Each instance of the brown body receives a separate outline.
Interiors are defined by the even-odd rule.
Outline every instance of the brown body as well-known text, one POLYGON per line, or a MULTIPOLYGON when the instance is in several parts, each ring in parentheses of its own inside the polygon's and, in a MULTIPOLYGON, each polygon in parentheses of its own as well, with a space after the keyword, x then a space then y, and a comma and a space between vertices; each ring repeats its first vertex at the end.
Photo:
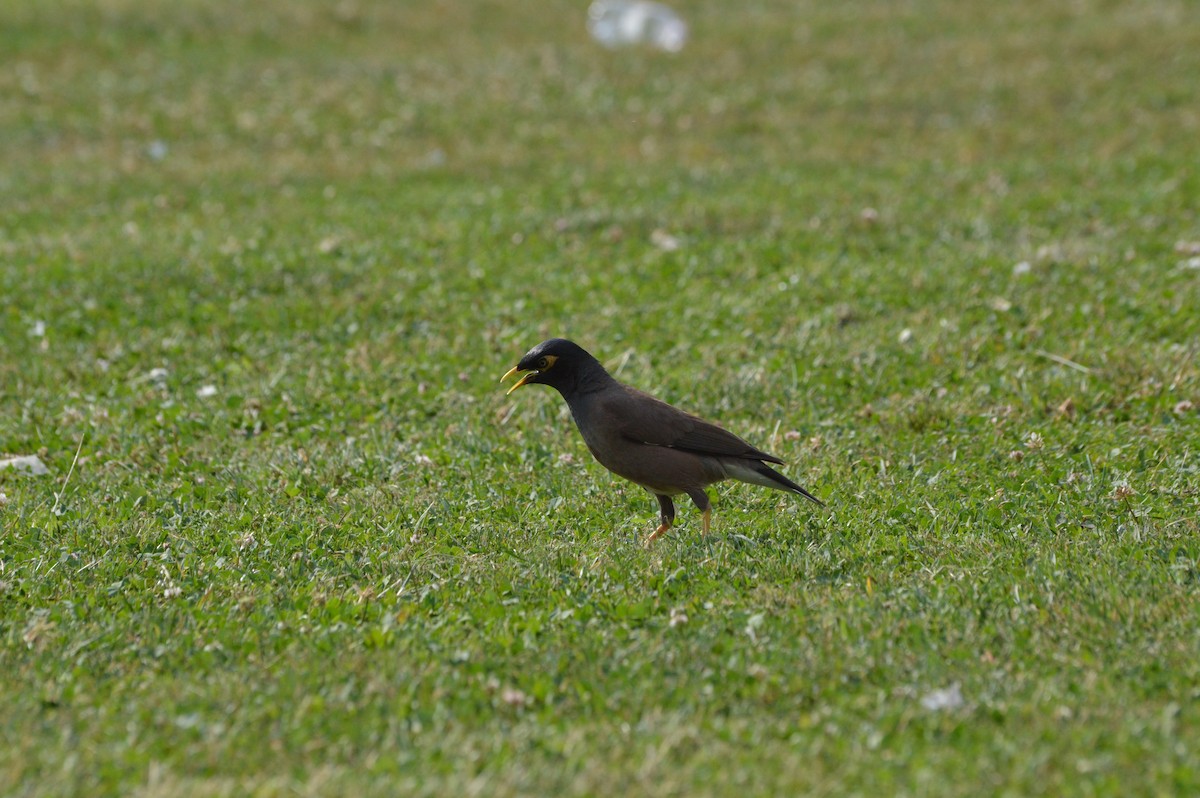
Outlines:
POLYGON ((611 390, 581 395, 571 406, 572 415, 589 449, 599 462, 611 471, 658 494, 677 495, 699 489, 730 477, 722 458, 774 459, 732 434, 630 387, 618 384, 611 390))
POLYGON ((821 504, 814 496, 766 464, 784 462, 758 449, 732 433, 614 380, 590 354, 568 340, 552 339, 536 346, 504 378, 518 372, 528 372, 510 391, 528 383, 544 383, 556 388, 567 402, 575 422, 594 457, 609 470, 647 489, 659 499, 663 521, 649 540, 653 541, 671 527, 675 513, 672 497, 686 493, 704 513, 704 531, 708 533, 710 506, 704 487, 729 478, 795 493, 821 504))

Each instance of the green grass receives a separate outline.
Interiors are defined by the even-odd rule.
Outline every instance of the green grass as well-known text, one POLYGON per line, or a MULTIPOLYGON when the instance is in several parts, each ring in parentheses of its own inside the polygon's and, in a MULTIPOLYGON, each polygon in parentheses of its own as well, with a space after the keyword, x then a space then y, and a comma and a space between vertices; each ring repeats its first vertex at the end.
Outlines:
POLYGON ((587 40, 582 3, 0 1, 0 452, 41 455, 52 475, 0 478, 0 793, 7 795, 1076 795, 1185 794, 1200 791, 1200 117, 1200 22, 1187 2, 980 3, 678 2, 694 34, 683 53, 607 52, 587 40), (830 503, 827 511, 747 485, 719 486, 710 540, 685 501, 674 532, 650 552, 638 545, 657 521, 654 500, 593 464, 554 392, 531 387, 506 398, 496 378, 549 335, 572 336, 632 383, 721 423, 790 462, 787 473, 830 503), (961 706, 929 710, 922 699, 956 684, 961 706))

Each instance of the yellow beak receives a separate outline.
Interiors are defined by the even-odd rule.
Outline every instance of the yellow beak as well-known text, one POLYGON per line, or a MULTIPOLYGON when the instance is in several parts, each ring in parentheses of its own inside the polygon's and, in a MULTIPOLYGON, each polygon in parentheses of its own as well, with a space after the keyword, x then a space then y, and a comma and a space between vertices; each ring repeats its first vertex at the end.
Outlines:
MULTIPOLYGON (((534 376, 539 373, 535 370, 530 370, 523 374, 520 380, 516 383, 506 392, 506 396, 524 385, 534 376)), ((517 366, 513 366, 501 379, 501 383, 505 381, 515 374, 522 370, 517 366)))

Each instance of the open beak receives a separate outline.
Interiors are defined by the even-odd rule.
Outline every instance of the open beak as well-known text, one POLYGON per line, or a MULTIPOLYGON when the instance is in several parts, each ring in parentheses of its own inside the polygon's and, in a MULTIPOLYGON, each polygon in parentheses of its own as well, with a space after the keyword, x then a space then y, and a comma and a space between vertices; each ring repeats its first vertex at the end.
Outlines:
MULTIPOLYGON (((506 392, 506 396, 524 385, 540 372, 534 370, 530 370, 525 372, 517 383, 516 383, 506 392)), ((502 377, 500 381, 504 382, 514 375, 522 371, 519 366, 515 366, 502 377)))

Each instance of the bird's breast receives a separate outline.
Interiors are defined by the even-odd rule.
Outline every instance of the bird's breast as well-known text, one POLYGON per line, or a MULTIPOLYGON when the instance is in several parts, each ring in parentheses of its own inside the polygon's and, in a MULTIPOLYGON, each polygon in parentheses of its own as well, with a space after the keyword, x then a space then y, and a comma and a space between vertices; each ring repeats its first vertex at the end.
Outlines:
POLYGON ((606 430, 611 430, 611 426, 602 423, 595 403, 584 399, 569 404, 573 419, 585 443, 594 457, 603 465, 613 470, 612 462, 615 455, 614 446, 616 435, 606 434, 606 430))

